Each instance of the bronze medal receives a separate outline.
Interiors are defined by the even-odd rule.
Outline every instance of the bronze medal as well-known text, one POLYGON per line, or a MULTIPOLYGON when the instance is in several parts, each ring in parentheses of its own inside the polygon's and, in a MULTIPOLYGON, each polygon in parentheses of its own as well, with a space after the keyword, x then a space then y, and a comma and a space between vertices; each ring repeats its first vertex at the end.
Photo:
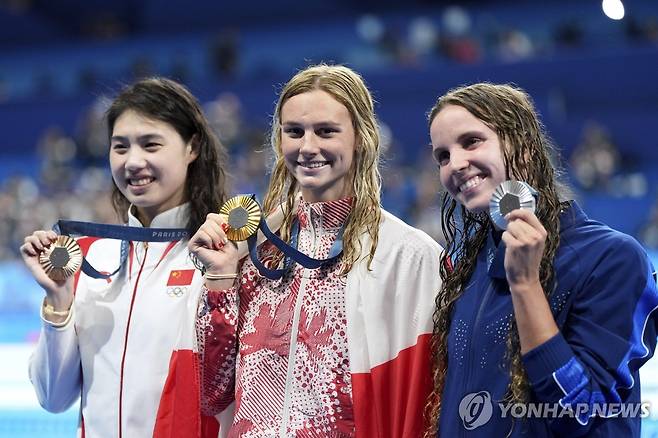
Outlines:
POLYGON ((39 261, 47 275, 52 279, 56 281, 62 281, 75 274, 80 268, 82 264, 82 252, 76 240, 68 236, 60 235, 53 244, 40 254, 39 261))
POLYGON ((219 213, 228 225, 226 232, 228 239, 235 241, 244 241, 257 232, 261 218, 261 210, 259 204, 252 196, 244 195, 238 195, 225 202, 221 207, 219 213))
POLYGON ((500 184, 494 191, 490 200, 489 209, 489 214, 491 219, 498 229, 505 230, 507 226, 507 221, 504 217, 511 211, 519 208, 529 210, 534 213, 536 208, 536 192, 531 186, 524 182, 509 180, 500 184))

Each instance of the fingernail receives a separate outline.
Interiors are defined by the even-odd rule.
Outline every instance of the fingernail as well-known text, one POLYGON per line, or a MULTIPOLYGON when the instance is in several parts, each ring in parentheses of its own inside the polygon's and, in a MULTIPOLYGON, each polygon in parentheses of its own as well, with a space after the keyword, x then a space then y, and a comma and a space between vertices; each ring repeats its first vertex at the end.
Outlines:
POLYGON ((223 223, 222 222, 221 227, 224 232, 227 232, 229 228, 229 225, 227 223, 223 223))

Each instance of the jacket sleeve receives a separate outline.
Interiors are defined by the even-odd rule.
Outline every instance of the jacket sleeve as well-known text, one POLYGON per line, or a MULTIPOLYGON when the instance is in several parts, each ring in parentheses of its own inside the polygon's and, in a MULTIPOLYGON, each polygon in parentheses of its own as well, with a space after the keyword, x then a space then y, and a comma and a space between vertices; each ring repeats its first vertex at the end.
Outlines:
POLYGON ((616 242, 613 248, 604 254, 578 289, 571 292, 576 294, 565 323, 557 335, 524 355, 523 360, 533 391, 539 402, 556 403, 569 409, 572 415, 566 415, 550 420, 553 431, 564 436, 579 436, 591 432, 600 422, 597 418, 612 416, 626 403, 639 402, 639 369, 654 353, 658 328, 658 294, 655 271, 644 251, 634 240, 625 237, 616 242))
POLYGON ((196 328, 199 341, 199 349, 201 372, 201 410, 204 415, 214 416, 225 410, 234 401, 235 375, 235 367, 237 350, 238 289, 235 287, 220 291, 209 290, 204 286, 202 298, 202 306, 197 317, 196 328))
POLYGON ((49 412, 57 413, 65 411, 79 399, 81 392, 81 362, 77 337, 74 325, 74 306, 72 306, 69 318, 63 326, 55 326, 44 320, 37 346, 29 361, 29 376, 35 390, 40 405, 49 412))

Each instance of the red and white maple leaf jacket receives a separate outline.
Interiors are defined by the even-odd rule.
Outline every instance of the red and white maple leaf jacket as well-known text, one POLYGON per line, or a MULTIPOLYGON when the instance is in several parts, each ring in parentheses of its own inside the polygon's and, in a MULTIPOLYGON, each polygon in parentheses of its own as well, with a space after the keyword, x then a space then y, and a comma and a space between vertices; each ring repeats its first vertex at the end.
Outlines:
MULTIPOLYGON (((423 409, 431 387, 429 346, 435 297, 440 287, 439 268, 440 246, 424 233, 382 210, 378 245, 369 271, 366 256, 356 263, 346 277, 340 275, 340 260, 311 271, 296 264, 281 280, 270 280, 259 275, 251 260, 247 259, 241 265, 239 286, 223 291, 205 291, 205 303, 198 316, 199 347, 202 376, 202 412, 209 415, 222 414, 220 435, 234 437, 419 437, 424 429, 423 409)), ((311 205, 301 200, 296 211, 299 224, 298 249, 317 258, 326 258, 339 230, 351 210, 351 198, 311 205)), ((267 261, 272 246, 266 242, 259 247, 260 258, 267 261)), ((369 248, 369 238, 363 235, 362 248, 369 248)), ((275 218, 269 224, 280 222, 275 218)))

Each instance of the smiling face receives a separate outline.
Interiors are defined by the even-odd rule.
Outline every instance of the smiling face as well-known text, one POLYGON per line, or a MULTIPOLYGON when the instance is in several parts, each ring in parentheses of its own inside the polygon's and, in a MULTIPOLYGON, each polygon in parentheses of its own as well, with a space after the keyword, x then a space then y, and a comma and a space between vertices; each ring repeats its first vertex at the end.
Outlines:
POLYGON ((308 202, 330 201, 349 196, 351 192, 348 176, 353 161, 356 143, 356 135, 348 109, 326 92, 321 90, 314 90, 293 96, 284 103, 281 110, 281 149, 288 169, 300 186, 303 198, 308 202))
POLYGON ((490 199, 496 187, 508 178, 498 135, 479 119, 463 107, 455 105, 447 105, 437 113, 430 126, 433 155, 439 166, 439 174, 441 182, 451 196, 471 212, 476 213, 487 211, 490 199))
POLYGON ((132 110, 127 110, 116 119, 112 132, 109 156, 111 171, 115 184, 122 194, 137 208, 138 216, 145 226, 158 214, 179 205, 184 202, 184 189, 187 176, 188 165, 196 158, 197 154, 189 143, 186 144, 177 131, 168 123, 147 117, 132 110))

